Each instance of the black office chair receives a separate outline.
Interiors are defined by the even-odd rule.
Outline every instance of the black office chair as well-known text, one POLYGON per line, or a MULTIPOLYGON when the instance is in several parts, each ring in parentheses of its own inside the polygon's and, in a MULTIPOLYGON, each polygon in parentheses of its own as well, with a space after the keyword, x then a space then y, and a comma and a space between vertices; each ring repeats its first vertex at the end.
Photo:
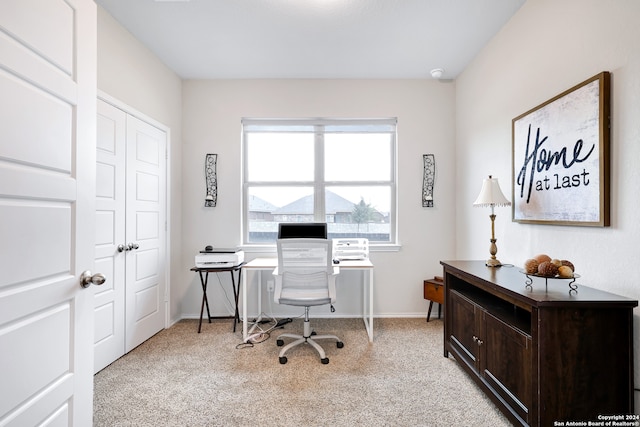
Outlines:
POLYGON ((305 342, 316 349, 323 364, 329 364, 324 349, 315 341, 325 339, 335 340, 338 348, 342 348, 344 344, 336 335, 316 335, 311 328, 309 318, 309 308, 313 306, 333 304, 336 298, 336 277, 339 272, 338 267, 333 267, 332 254, 332 241, 325 239, 308 239, 277 239, 278 267, 274 270, 275 282, 274 299, 276 303, 297 306, 305 307, 304 329, 302 335, 286 333, 281 334, 276 341, 278 346, 284 346, 283 337, 291 338, 295 340, 282 348, 279 355, 279 360, 281 364, 287 363, 286 351, 305 342))

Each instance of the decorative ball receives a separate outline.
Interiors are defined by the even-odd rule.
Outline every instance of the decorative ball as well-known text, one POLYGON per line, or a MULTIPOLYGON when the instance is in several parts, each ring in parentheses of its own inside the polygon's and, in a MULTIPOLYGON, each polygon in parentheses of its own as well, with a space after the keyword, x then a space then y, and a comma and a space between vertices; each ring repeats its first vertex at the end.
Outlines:
POLYGON ((573 271, 571 272, 575 272, 575 268, 573 263, 567 260, 561 260, 561 264, 568 267, 573 271))
POLYGON ((563 265, 558 268, 558 276, 562 278, 569 278, 573 277, 573 271, 569 266, 563 265))
POLYGON ((535 259, 531 258, 533 259, 528 259, 525 261, 524 268, 527 274, 536 274, 538 271, 539 262, 535 259))
POLYGON ((547 261, 551 261, 551 257, 545 254, 539 254, 534 257, 538 262, 539 264, 544 262, 547 261))
POLYGON ((562 264, 561 260, 557 259, 552 259, 550 262, 558 267, 562 266, 562 264))
POLYGON ((554 277, 557 273, 558 275, 558 267, 550 262, 551 261, 545 261, 541 263, 540 263, 538 267, 538 274, 545 277, 554 277))

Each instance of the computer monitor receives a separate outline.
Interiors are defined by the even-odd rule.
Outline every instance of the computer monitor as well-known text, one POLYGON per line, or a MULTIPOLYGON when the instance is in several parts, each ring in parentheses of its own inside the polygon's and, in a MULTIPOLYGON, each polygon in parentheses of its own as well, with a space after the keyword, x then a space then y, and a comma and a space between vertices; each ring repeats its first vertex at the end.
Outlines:
POLYGON ((297 238, 308 238, 327 239, 327 223, 279 223, 278 232, 278 239, 297 238))

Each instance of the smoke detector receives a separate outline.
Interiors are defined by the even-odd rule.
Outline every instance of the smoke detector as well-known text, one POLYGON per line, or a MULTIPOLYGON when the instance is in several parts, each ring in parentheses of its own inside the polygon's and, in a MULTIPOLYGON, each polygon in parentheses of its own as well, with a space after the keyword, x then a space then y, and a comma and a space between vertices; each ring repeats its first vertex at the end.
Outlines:
POLYGON ((444 72, 444 69, 440 68, 436 68, 431 70, 431 76, 435 79, 440 79, 442 76, 444 72))

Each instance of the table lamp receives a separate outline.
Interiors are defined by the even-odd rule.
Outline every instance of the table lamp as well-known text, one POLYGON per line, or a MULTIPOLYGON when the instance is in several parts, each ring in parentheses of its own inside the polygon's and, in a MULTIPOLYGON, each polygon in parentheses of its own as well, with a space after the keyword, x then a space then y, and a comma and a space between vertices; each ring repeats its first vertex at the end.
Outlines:
POLYGON ((489 177, 483 180, 483 184, 479 195, 473 204, 475 207, 484 207, 489 206, 491 209, 491 213, 490 217, 491 221, 491 229, 490 250, 491 258, 486 261, 486 265, 490 267, 499 267, 503 264, 496 258, 497 248, 496 244, 494 223, 496 215, 494 213, 494 206, 510 206, 511 202, 506 199, 501 190, 497 179, 489 175, 489 177))

